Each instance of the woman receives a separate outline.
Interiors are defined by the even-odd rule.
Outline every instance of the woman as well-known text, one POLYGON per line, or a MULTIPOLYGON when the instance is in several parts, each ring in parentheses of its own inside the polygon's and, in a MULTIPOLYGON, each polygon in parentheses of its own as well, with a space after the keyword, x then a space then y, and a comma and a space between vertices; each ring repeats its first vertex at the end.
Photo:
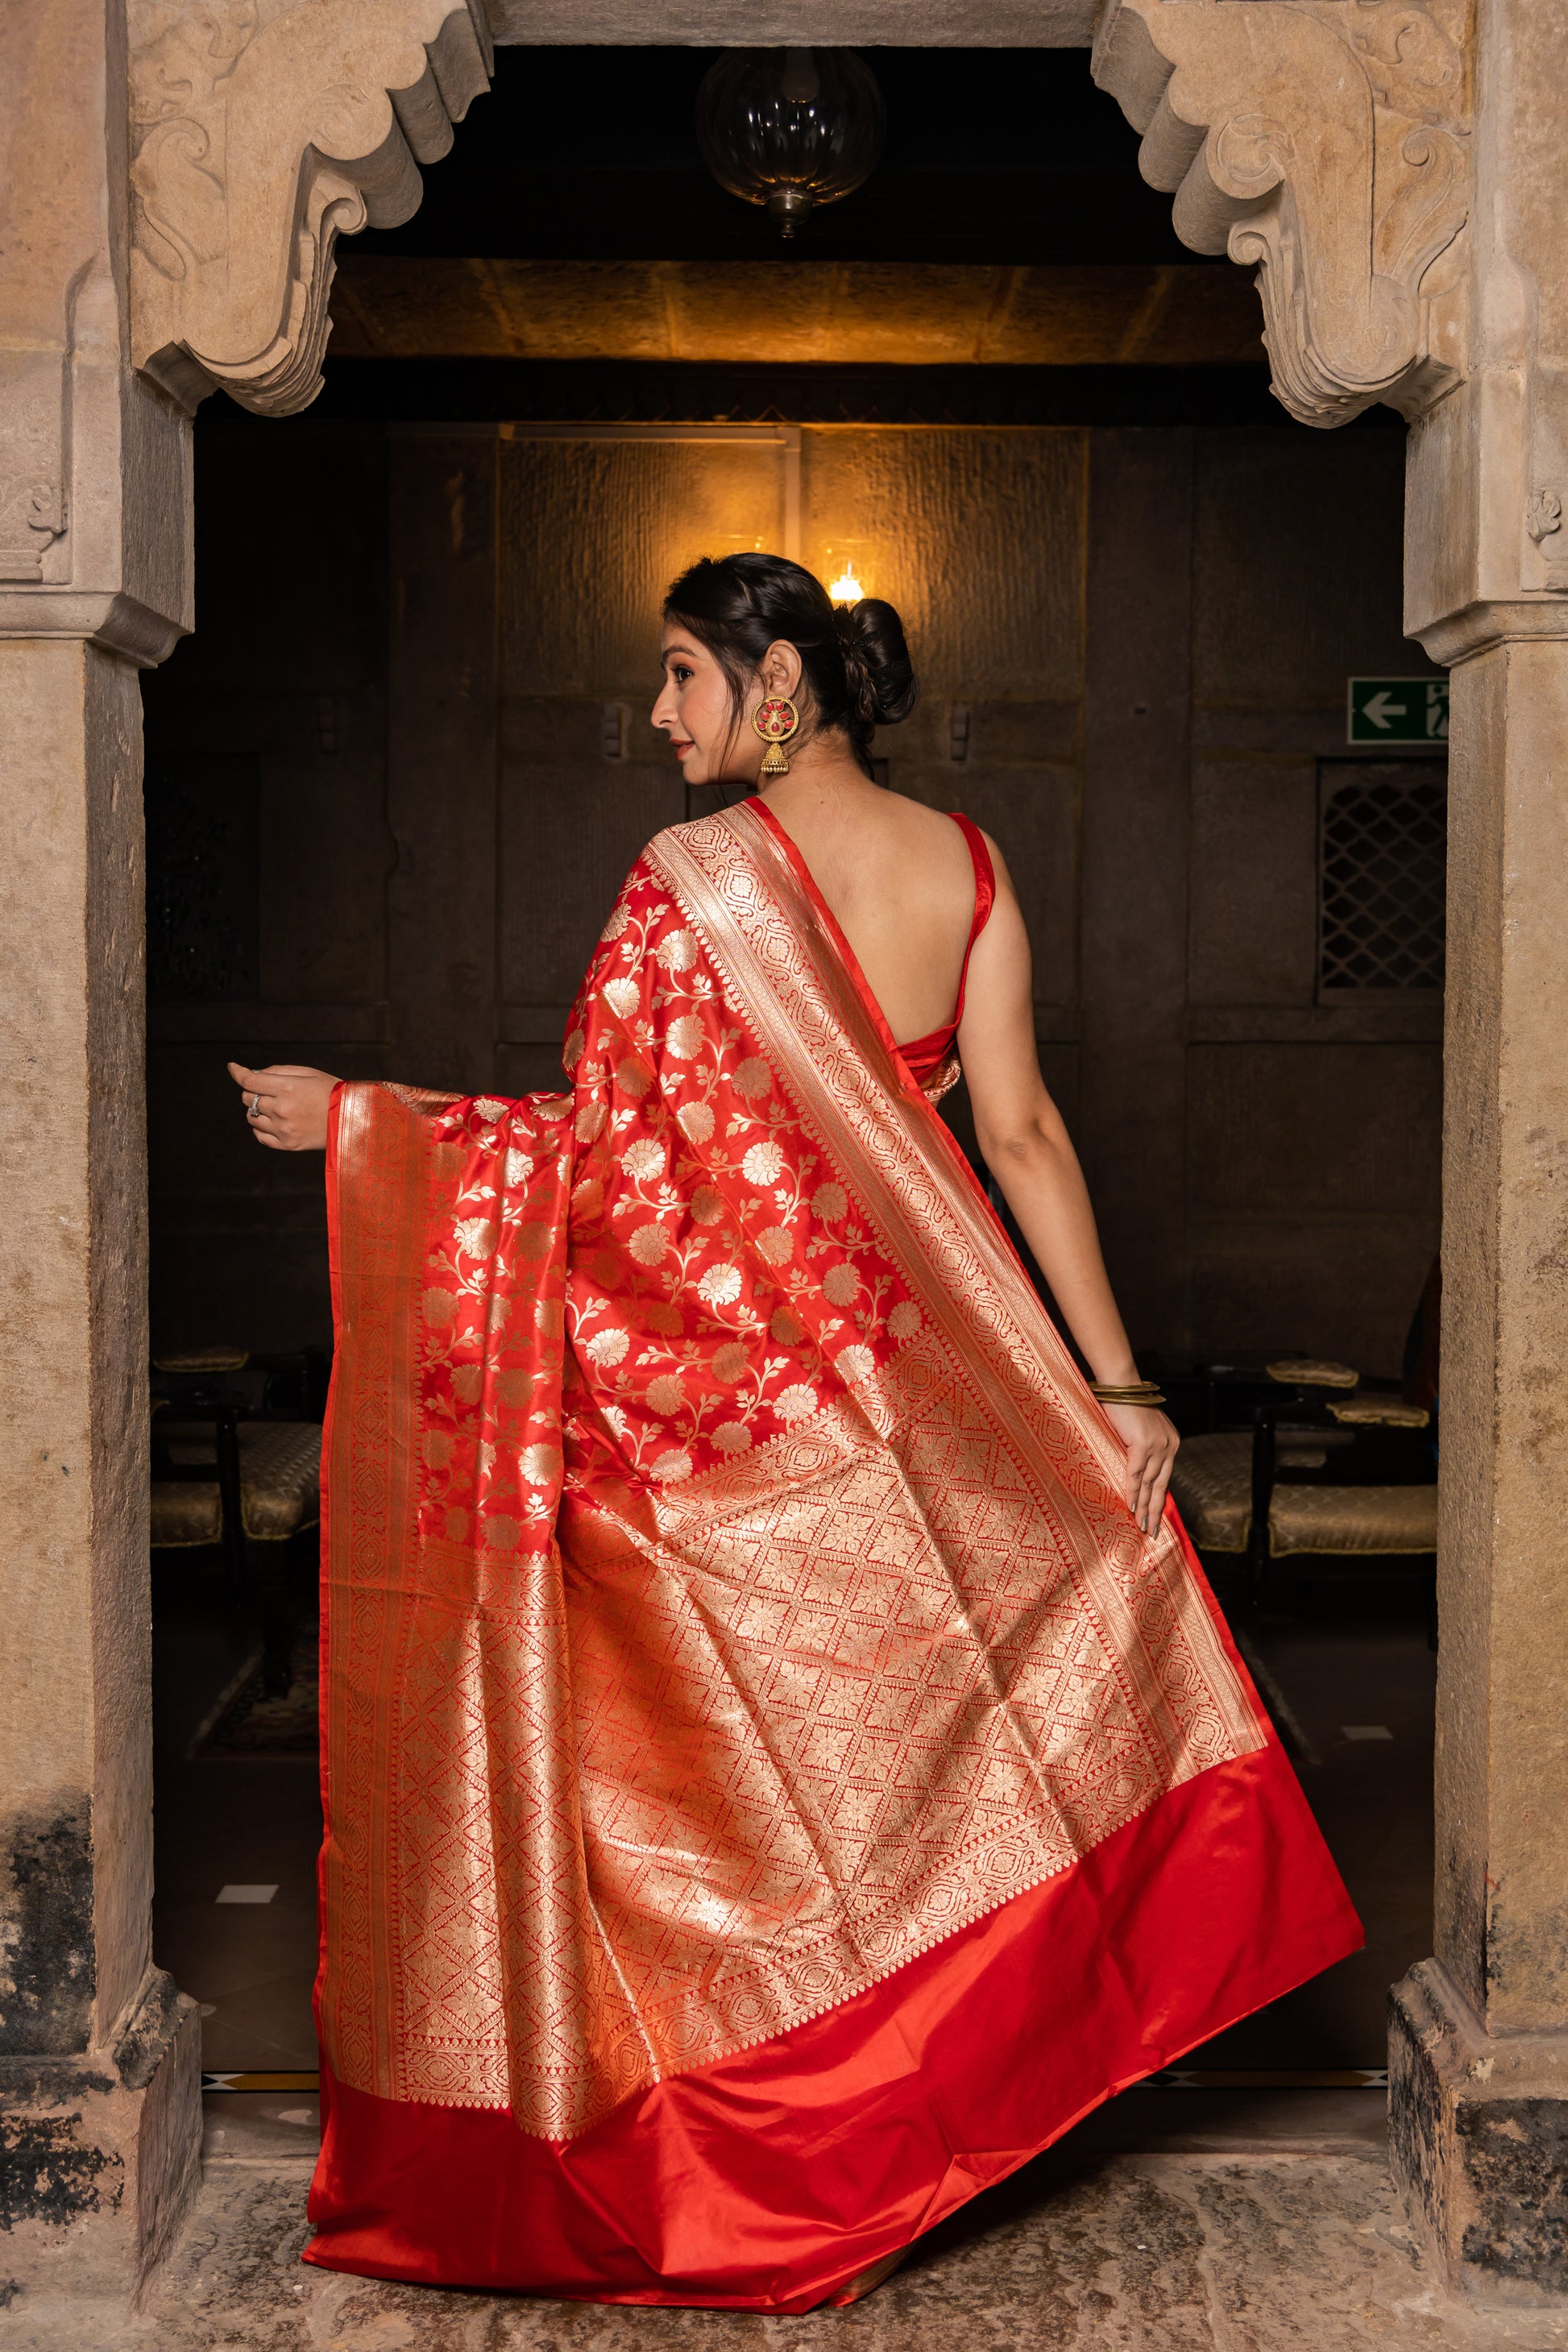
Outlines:
POLYGON ((1037 1070, 1025 925, 996 847, 974 829, 874 786, 871 730, 908 713, 915 688, 897 615, 876 600, 840 611, 796 564, 745 553, 694 566, 669 593, 655 717, 692 785, 762 780, 758 797, 658 835, 627 877, 583 986, 564 1045, 571 1091, 506 1103, 230 1066, 263 1145, 327 1150, 338 1348, 326 1452, 321 2028, 325 2126, 308 2260, 350 2272, 586 2299, 796 2312, 867 2292, 915 2235, 1040 2150, 1096 2104, 1355 1947, 1359 1927, 1164 1496, 1176 1439, 1127 1348, 1073 1151, 1037 1070), (1082 1381, 932 1104, 956 1076, 955 1035, 984 1153, 1096 1379, 1082 1381))

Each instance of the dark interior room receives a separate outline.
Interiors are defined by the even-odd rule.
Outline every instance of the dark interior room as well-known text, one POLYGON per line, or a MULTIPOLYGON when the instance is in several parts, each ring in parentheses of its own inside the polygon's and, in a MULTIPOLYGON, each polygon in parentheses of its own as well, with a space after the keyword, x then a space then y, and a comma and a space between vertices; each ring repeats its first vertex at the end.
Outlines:
MULTIPOLYGON (((808 213, 791 235, 714 179, 695 131, 711 48, 511 47, 409 220, 340 246, 324 392, 301 415, 260 419, 218 395, 196 417, 197 627, 145 681, 159 1961, 203 2002, 214 2147, 311 2141, 316 2086, 316 1542, 332 1317, 321 1159, 257 1152, 236 1109, 227 1059, 509 1097, 553 1087, 577 979, 625 874, 651 835, 698 810, 651 723, 663 590, 695 558, 761 547, 899 608, 921 683, 914 717, 876 741, 879 782, 982 825, 1003 848, 1030 931, 1041 1064, 1081 1157, 1138 1361, 1163 1381, 1184 1444, 1173 1492, 1367 1929, 1367 1947, 1080 2126, 1082 2147, 1363 2139, 1381 2132, 1386 1988, 1431 1948, 1433 1622, 1447 687, 1401 625, 1403 424, 1384 406, 1333 434, 1296 424, 1271 394, 1248 274, 1189 251, 1138 167, 1138 136, 1074 50, 865 50, 886 109, 886 147, 860 187, 808 213)), ((986 1181, 961 1086, 942 1111, 986 1181)))

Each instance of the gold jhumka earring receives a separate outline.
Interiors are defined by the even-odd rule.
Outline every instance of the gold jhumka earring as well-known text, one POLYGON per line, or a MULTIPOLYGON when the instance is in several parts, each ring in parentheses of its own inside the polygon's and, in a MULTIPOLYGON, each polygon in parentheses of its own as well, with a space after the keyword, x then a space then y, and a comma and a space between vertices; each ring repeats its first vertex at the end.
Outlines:
POLYGON ((763 779, 784 775, 791 772, 783 747, 799 728, 799 717, 795 705, 785 697, 764 698, 751 721, 753 730, 768 746, 760 772, 763 779))

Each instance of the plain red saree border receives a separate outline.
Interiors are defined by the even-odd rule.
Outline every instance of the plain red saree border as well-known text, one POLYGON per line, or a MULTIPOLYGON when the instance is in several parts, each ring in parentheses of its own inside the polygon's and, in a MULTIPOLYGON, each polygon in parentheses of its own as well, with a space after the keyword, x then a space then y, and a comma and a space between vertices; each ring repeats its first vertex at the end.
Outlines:
POLYGON ((358 2274, 590 2302, 802 2313, 1042 2152, 1096 2106, 1359 1947, 1360 1928, 1288 1762, 1273 1742, 1184 1783, 1068 1871, 991 1913, 852 2000, 771 2042, 650 2087, 570 2144, 526 2138, 501 2111, 403 2105, 326 2084, 323 2152, 310 2203, 321 2232, 303 2258, 358 2274), (421 2238, 379 2216, 418 2214, 421 2238), (353 2179, 357 2193, 339 2210, 338 2180, 353 2179))
MULTIPOLYGON (((319 1672, 321 1695, 319 1759, 323 1832, 318 1860, 318 1968, 311 1999, 319 2043, 324 2047, 323 2018, 329 1994, 328 1927, 334 1904, 333 1869, 344 1870, 337 1773, 345 1762, 340 1725, 328 1701, 334 1623, 337 1547, 350 1540, 337 1489, 341 1470, 349 1507, 363 1517, 367 1494, 356 1494, 340 1450, 351 1430, 363 1444, 367 1420, 378 1431, 379 1444, 370 1449, 377 1461, 384 1537, 395 1558, 412 1528, 410 1480, 416 1454, 408 1425, 400 1432, 385 1354, 395 1324, 405 1327, 400 1352, 412 1357, 406 1329, 416 1307, 417 1276, 395 1281, 395 1262, 375 1267, 374 1308, 362 1318, 376 1333, 369 1347, 358 1310, 365 1306, 366 1262, 387 1258, 393 1237, 414 1223, 422 1239, 428 1226, 431 1165, 410 1131, 412 1112, 458 1099, 421 1090, 397 1089, 395 1095, 339 1081, 330 1102, 325 1177, 329 1267, 336 1346, 322 1431, 319 1607, 319 1672), (370 1207, 363 1195, 355 1200, 356 1218, 345 1217, 342 1178, 345 1153, 362 1187, 367 1179, 367 1147, 373 1128, 384 1122, 394 1102, 397 1151, 383 1154, 382 1181, 370 1207), (349 1332, 357 1343, 353 1350, 342 1344, 349 1332)), ((418 1269, 423 1248, 410 1261, 418 1269)))
MULTIPOLYGON (((342 1226, 338 1181, 342 1115, 346 1099, 343 1080, 338 1081, 330 1098, 324 1173, 329 1277, 335 1344, 323 1417, 319 1515, 318 1638, 318 1691, 326 1692, 330 1650, 330 1610, 329 1549, 331 1539, 335 1444, 339 1416, 343 1409, 340 1367, 343 1302, 342 1226)), ((316 1864, 318 1917, 317 1963, 311 1995, 312 2019, 317 2037, 323 2127, 327 2112, 329 2073, 321 2028, 321 2009, 327 1961, 328 1845, 331 1832, 328 1720, 325 1704, 319 1704, 318 1774, 324 1829, 316 1864)))

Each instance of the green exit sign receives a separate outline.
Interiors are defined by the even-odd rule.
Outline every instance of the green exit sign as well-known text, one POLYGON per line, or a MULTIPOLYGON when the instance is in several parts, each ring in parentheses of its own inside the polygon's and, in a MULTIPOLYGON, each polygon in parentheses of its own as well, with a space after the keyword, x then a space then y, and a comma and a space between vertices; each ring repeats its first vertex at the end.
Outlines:
POLYGON ((1348 681, 1348 742, 1357 744, 1419 741, 1446 743, 1448 738, 1449 688, 1447 678, 1352 677, 1348 681))

